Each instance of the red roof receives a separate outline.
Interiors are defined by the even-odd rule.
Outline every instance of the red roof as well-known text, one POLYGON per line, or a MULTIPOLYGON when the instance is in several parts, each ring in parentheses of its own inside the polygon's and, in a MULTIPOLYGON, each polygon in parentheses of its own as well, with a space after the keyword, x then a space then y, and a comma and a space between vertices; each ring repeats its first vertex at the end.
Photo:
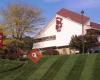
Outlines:
POLYGON ((91 28, 99 30, 97 29, 100 29, 100 24, 94 22, 90 22, 90 24, 91 28))
POLYGON ((89 17, 85 16, 83 16, 83 21, 82 19, 82 15, 75 12, 73 12, 69 10, 62 8, 61 10, 57 12, 57 14, 67 18, 73 19, 72 20, 82 24, 82 23, 85 24, 89 19, 89 17))

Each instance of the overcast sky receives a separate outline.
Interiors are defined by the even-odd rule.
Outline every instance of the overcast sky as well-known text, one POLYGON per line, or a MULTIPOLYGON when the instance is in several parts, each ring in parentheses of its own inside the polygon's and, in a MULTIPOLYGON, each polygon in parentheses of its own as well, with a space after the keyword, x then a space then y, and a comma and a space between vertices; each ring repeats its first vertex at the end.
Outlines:
POLYGON ((70 9, 70 10, 80 13, 81 10, 84 10, 85 11, 85 15, 91 18, 91 22, 92 21, 99 23, 100 23, 100 0, 0 0, 0 8, 4 8, 5 6, 9 4, 18 2, 26 4, 33 6, 35 6, 41 9, 42 9, 43 13, 43 16, 46 18, 47 22, 51 20, 55 15, 58 10, 62 8, 70 9))

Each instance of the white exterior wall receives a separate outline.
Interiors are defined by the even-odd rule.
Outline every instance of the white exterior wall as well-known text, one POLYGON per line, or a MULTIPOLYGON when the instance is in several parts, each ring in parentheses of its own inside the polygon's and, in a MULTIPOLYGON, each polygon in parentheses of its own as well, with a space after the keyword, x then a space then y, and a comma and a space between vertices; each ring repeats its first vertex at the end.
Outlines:
POLYGON ((39 42, 34 44, 33 45, 33 49, 36 48, 42 48, 51 47, 55 46, 55 44, 56 40, 52 40, 50 41, 39 42))
MULTIPOLYGON (((40 38, 48 36, 56 35, 56 31, 55 27, 56 23, 55 24, 56 18, 55 16, 52 21, 46 26, 48 27, 43 28, 45 29, 41 31, 43 32, 38 33, 40 34, 35 37, 36 38, 40 38)), ((40 42, 33 44, 33 48, 39 48, 52 47, 56 45, 55 42, 56 44, 56 40, 52 40, 48 41, 40 42)))
MULTIPOLYGON (((56 35, 56 40, 53 40, 41 42, 35 43, 33 46, 33 48, 43 48, 47 47, 60 46, 64 46, 69 45, 71 38, 73 35, 81 35, 82 33, 82 25, 76 22, 71 20, 72 19, 61 17, 63 16, 55 15, 63 18, 62 23, 63 23, 62 27, 61 32, 57 32, 55 28, 56 26, 56 17, 51 21, 47 27, 47 28, 44 29, 40 34, 41 35, 39 35, 35 38, 39 38, 49 36, 56 35)), ((90 23, 88 21, 87 24, 83 27, 87 28, 89 26, 86 26, 90 23)))
POLYGON ((84 34, 86 34, 86 29, 90 29, 91 28, 90 25, 90 21, 88 21, 84 26, 84 34))
POLYGON ((55 24, 56 17, 54 17, 44 29, 34 38, 39 38, 49 36, 55 35, 56 31, 55 28, 56 22, 55 24))
MULTIPOLYGON (((73 35, 81 35, 82 33, 82 29, 81 24, 79 24, 75 22, 68 18, 64 18, 63 16, 63 22, 62 20, 63 24, 61 31, 62 32, 58 32, 56 33, 57 39, 56 38, 57 42, 57 46, 62 46, 69 45, 71 38, 73 35)), ((60 17, 60 16, 59 15, 59 17, 60 17)))

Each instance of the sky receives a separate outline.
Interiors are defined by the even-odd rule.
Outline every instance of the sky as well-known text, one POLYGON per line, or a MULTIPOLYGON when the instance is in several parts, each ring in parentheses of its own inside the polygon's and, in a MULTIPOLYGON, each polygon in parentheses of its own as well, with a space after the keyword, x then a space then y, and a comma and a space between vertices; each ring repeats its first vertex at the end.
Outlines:
POLYGON ((84 10, 85 13, 83 14, 85 15, 91 18, 90 19, 90 20, 95 22, 100 23, 100 0, 0 0, 0 9, 5 8, 7 5, 15 3, 20 3, 29 5, 34 7, 34 6, 41 9, 42 11, 42 15, 45 19, 46 17, 46 24, 55 16, 57 11, 58 11, 62 8, 68 9, 76 12, 79 13, 82 11, 80 10, 84 10))

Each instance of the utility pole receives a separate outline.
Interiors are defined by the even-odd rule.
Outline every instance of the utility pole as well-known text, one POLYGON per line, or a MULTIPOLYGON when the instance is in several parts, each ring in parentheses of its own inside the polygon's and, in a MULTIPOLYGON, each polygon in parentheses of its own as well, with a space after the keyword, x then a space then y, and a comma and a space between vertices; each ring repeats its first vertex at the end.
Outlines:
POLYGON ((83 24, 84 20, 83 17, 84 19, 84 11, 82 9, 81 13, 81 17, 82 29, 82 52, 84 55, 84 48, 85 44, 84 43, 84 22, 83 24))

